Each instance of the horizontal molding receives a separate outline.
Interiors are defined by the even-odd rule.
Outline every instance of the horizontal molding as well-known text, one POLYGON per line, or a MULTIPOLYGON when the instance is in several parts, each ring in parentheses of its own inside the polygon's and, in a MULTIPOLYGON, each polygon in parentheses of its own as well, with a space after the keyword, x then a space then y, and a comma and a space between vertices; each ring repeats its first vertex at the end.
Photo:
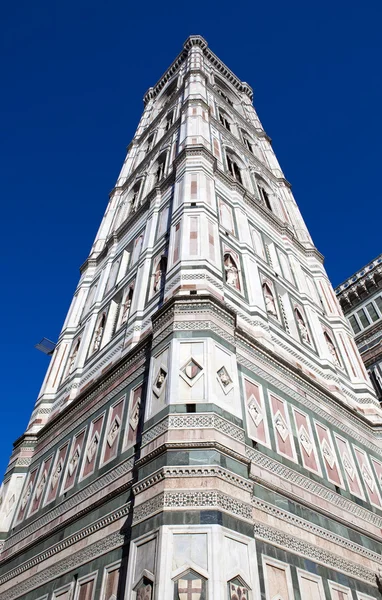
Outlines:
POLYGON ((161 493, 142 504, 135 507, 133 521, 133 526, 156 514, 169 509, 175 510, 182 509, 192 510, 219 509, 234 516, 248 521, 252 521, 252 506, 233 497, 219 491, 207 491, 171 492, 165 492, 161 493))
POLYGON ((96 559, 101 555, 111 551, 116 548, 123 545, 124 541, 124 537, 120 532, 116 532, 79 551, 60 561, 39 573, 30 577, 21 583, 17 583, 14 587, 0 594, 0 600, 13 600, 50 581, 58 578, 64 574, 86 563, 96 559))
POLYGON ((139 494, 159 482, 169 478, 175 478, 216 477, 226 482, 236 486, 246 491, 252 492, 254 483, 224 468, 217 465, 209 466, 210 465, 197 466, 183 465, 181 466, 167 466, 160 469, 144 479, 134 486, 133 491, 135 495, 139 494))
MULTIPOLYGON (((342 510, 359 518, 368 523, 382 529, 382 516, 368 510, 348 499, 329 489, 323 485, 312 480, 308 477, 265 455, 247 446, 246 449, 247 455, 256 466, 263 470, 267 471, 272 475, 276 475, 285 480, 290 484, 295 485, 323 499, 334 506, 341 508, 342 510)), ((254 477, 254 479, 267 485, 267 479, 254 477)), ((292 495, 298 497, 298 488, 292 495)))
POLYGON ((214 429, 223 433, 245 444, 245 434, 242 428, 238 427, 229 421, 213 413, 196 413, 188 414, 177 414, 168 416, 145 432, 142 437, 142 447, 149 443, 160 435, 172 429, 214 429))
MULTIPOLYGON (((108 493, 108 486, 131 471, 131 476, 128 481, 123 484, 122 488, 127 486, 131 481, 132 477, 133 459, 131 458, 124 462, 97 479, 85 488, 76 493, 48 512, 8 538, 5 543, 4 550, 8 550, 17 544, 28 538, 44 527, 63 516, 70 510, 81 504, 97 492, 103 490, 105 495, 104 500, 108 493)), ((65 526, 65 519, 59 521, 58 527, 65 526)), ((79 517, 84 510, 79 510, 75 517, 79 517)), ((52 528, 47 535, 51 534, 55 528, 52 528)), ((116 494, 121 488, 119 488, 112 493, 116 494)), ((32 543, 36 543, 35 537, 32 543)), ((87 512, 90 507, 86 507, 87 512)), ((6 560, 10 557, 6 555, 6 560)))
POLYGON ((41 563, 54 555, 59 553, 85 538, 125 516, 129 513, 130 507, 130 503, 101 518, 58 543, 53 545, 43 552, 35 556, 31 559, 21 564, 17 567, 0 576, 0 585, 4 584, 4 583, 41 563))
POLYGON ((272 516, 303 529, 326 540, 328 540, 359 555, 374 561, 380 564, 382 569, 382 559, 381 555, 344 537, 338 535, 329 530, 319 526, 290 512, 283 510, 276 506, 254 496, 252 502, 255 508, 264 512, 272 516))
POLYGON ((355 562, 348 561, 335 554, 317 547, 313 544, 304 541, 291 535, 261 523, 255 523, 254 528, 254 537, 261 540, 303 557, 305 557, 314 562, 322 564, 342 573, 344 573, 375 586, 375 572, 355 562))

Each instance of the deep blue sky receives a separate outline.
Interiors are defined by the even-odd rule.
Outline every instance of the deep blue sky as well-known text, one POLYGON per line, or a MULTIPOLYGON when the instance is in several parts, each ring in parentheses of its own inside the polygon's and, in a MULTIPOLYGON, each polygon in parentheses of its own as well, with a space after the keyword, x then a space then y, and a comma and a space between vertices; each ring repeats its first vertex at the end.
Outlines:
POLYGON ((173 61, 189 34, 202 34, 211 48, 238 76, 254 86, 254 102, 267 133, 272 137, 274 148, 319 250, 325 255, 328 273, 335 286, 381 252, 380 172, 382 128, 381 38, 380 27, 382 12, 380 2, 346 0, 249 2, 136 2, 117 0, 65 0, 3 2, 0 29, 1 58, 0 131, 2 218, 0 242, 2 294, 1 362, 2 374, 0 472, 6 467, 13 440, 23 433, 49 361, 33 347, 42 336, 57 339, 78 278, 78 267, 86 258, 141 112, 143 95, 173 61))

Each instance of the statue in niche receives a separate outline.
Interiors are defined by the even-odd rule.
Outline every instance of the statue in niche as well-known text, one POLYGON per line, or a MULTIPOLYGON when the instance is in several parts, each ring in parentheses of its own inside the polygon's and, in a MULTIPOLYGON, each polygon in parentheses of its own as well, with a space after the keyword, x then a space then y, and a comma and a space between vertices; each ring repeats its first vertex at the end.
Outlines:
POLYGON ((93 437, 88 449, 87 454, 87 459, 89 463, 91 463, 96 453, 98 447, 99 441, 98 436, 96 433, 93 437))
POLYGON ((236 289, 239 287, 238 282, 238 270, 234 261, 228 253, 225 257, 224 262, 225 275, 226 283, 236 289))
POLYGON ((277 318, 277 313, 275 301, 273 295, 269 286, 265 283, 263 286, 265 304, 267 313, 277 318))
POLYGON ((307 327, 300 312, 296 308, 295 312, 297 324, 302 339, 304 343, 310 344, 310 339, 307 327))
POLYGON ((35 494, 35 498, 37 501, 40 497, 44 489, 47 477, 46 474, 46 472, 45 471, 43 475, 41 478, 36 490, 35 494))
POLYGON ((98 326, 95 332, 94 338, 93 351, 94 352, 98 351, 100 347, 104 328, 105 322, 105 315, 103 314, 98 326))
POLYGON ((120 425, 116 418, 110 428, 107 438, 108 446, 112 447, 113 444, 118 434, 119 429, 120 425))
POLYGON ((139 420, 139 414, 141 402, 141 397, 139 396, 136 400, 135 404, 132 408, 132 411, 129 422, 132 430, 135 431, 137 427, 139 420))
POLYGON ((73 372, 79 350, 80 340, 77 341, 79 342, 77 342, 74 350, 71 356, 69 365, 68 372, 69 375, 73 372))
POLYGON ((51 488, 54 489, 56 485, 62 471, 62 463, 63 462, 59 461, 54 472, 52 476, 51 483, 51 488))
POLYGON ((129 314, 132 301, 133 293, 133 289, 132 286, 129 290, 125 299, 125 301, 122 305, 122 310, 121 325, 126 323, 128 319, 129 314))
POLYGON ((331 355, 332 356, 333 362, 336 366, 341 367, 338 357, 336 349, 331 339, 328 334, 324 331, 324 336, 331 355))
POLYGON ((72 476, 74 472, 79 461, 80 455, 79 451, 77 448, 71 459, 68 467, 69 476, 72 476))
POLYGON ((23 497, 21 504, 21 508, 24 509, 26 506, 32 491, 32 486, 33 485, 29 484, 27 489, 23 497))
POLYGON ((154 292, 157 292, 161 289, 164 282, 164 278, 167 268, 167 258, 164 256, 162 256, 157 266, 154 277, 154 284, 153 288, 154 292))

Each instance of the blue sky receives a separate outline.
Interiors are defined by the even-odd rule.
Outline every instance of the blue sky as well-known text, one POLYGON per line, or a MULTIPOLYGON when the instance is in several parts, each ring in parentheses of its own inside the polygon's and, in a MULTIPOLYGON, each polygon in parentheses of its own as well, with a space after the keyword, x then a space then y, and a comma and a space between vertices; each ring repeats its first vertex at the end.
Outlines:
POLYGON ((57 339, 79 275, 78 267, 86 258, 142 110, 142 98, 148 87, 154 84, 180 51, 189 34, 202 34, 211 48, 238 76, 253 86, 255 107, 269 136, 316 244, 326 258, 326 268, 335 286, 382 251, 380 240, 380 142, 382 138, 381 23, 382 9, 379 2, 327 1, 316 3, 298 1, 248 2, 142 2, 87 0, 35 0, 3 3, 0 27, 1 60, 0 133, 2 214, 0 235, 3 327, 0 336, 2 377, 0 457, 0 471, 5 469, 14 440, 24 431, 49 361, 33 347, 43 336, 57 339))

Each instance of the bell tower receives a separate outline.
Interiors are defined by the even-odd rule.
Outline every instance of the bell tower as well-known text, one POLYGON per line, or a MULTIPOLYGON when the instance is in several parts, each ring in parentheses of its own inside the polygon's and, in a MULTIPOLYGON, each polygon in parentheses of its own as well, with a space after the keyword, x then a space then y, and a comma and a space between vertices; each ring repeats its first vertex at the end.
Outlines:
POLYGON ((144 110, 86 262, 26 432, 15 443, 0 495, 0 600, 224 600, 369 600, 377 598, 382 545, 382 450, 380 438, 382 411, 324 268, 322 255, 315 247, 253 104, 253 91, 224 65, 201 36, 190 36, 172 65, 144 97, 144 110))

